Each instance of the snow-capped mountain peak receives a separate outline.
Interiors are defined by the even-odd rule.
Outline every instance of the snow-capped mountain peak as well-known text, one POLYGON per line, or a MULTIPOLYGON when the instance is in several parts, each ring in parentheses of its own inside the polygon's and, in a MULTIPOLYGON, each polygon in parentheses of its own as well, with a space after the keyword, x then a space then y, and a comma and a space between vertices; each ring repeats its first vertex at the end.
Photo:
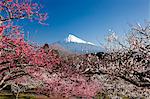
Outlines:
POLYGON ((93 45, 96 45, 90 42, 85 41, 71 34, 69 34, 69 36, 64 40, 67 42, 68 42, 81 43, 93 45))

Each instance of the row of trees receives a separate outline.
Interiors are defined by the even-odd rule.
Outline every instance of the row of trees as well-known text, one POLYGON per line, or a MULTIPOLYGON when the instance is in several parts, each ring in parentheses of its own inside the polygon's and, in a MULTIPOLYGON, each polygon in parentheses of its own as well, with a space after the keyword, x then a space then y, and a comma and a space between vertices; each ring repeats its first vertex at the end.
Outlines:
POLYGON ((123 38, 119 39, 115 33, 113 32, 109 35, 107 36, 106 40, 107 40, 105 44, 103 46, 106 50, 106 52, 100 52, 95 55, 99 57, 99 59, 96 58, 94 54, 90 54, 78 56, 73 58, 73 62, 69 62, 74 64, 71 65, 74 66, 75 66, 77 70, 82 71, 82 73, 87 74, 88 74, 88 76, 96 74, 100 75, 105 74, 107 74, 113 77, 118 77, 138 87, 149 88, 150 88, 150 24, 148 23, 144 26, 142 26, 139 24, 132 26, 129 33, 123 38))

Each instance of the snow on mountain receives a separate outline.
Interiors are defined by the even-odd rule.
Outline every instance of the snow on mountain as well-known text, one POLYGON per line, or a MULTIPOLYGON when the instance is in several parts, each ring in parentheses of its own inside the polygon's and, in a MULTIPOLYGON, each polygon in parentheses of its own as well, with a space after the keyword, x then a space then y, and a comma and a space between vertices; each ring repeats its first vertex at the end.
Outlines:
POLYGON ((71 34, 69 34, 69 36, 64 40, 67 42, 82 43, 85 44, 96 45, 90 42, 85 41, 71 34))

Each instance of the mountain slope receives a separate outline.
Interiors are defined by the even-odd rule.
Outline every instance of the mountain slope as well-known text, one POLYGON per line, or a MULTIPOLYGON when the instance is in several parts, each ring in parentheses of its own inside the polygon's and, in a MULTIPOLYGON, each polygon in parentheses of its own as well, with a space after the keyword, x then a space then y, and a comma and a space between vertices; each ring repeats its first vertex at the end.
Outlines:
POLYGON ((91 53, 102 52, 103 50, 100 46, 96 46, 96 45, 90 42, 83 40, 78 37, 75 36, 71 34, 69 34, 68 37, 63 40, 53 43, 53 46, 55 44, 56 46, 56 44, 60 46, 67 51, 75 53, 85 54, 86 53, 91 53))

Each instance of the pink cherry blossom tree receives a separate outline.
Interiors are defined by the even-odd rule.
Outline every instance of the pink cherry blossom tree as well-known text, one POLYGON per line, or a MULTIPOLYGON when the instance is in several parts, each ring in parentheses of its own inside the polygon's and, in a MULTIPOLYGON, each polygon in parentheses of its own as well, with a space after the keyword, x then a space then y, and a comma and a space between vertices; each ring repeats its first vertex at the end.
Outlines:
POLYGON ((39 4, 35 3, 34 3, 30 0, 1 0, 0 3, 0 91, 4 89, 6 86, 10 85, 13 92, 18 93, 32 88, 37 89, 37 92, 48 95, 48 96, 53 95, 59 95, 68 97, 73 95, 78 96, 91 97, 95 95, 96 95, 96 93, 100 91, 100 86, 99 82, 94 79, 92 80, 88 80, 84 74, 77 70, 67 63, 66 63, 62 60, 57 52, 53 50, 45 49, 45 47, 41 47, 35 46, 24 40, 24 34, 20 32, 20 27, 14 25, 15 21, 18 21, 22 19, 26 19, 38 21, 41 25, 46 20, 47 16, 47 14, 43 14, 41 13, 39 4))
POLYGON ((1 13, 0 18, 1 23, 8 22, 9 22, 16 19, 27 19, 36 20, 40 23, 41 23, 47 19, 47 14, 45 13, 41 13, 39 4, 35 3, 34 3, 30 0, 1 0, 0 3, 0 9, 1 13))

